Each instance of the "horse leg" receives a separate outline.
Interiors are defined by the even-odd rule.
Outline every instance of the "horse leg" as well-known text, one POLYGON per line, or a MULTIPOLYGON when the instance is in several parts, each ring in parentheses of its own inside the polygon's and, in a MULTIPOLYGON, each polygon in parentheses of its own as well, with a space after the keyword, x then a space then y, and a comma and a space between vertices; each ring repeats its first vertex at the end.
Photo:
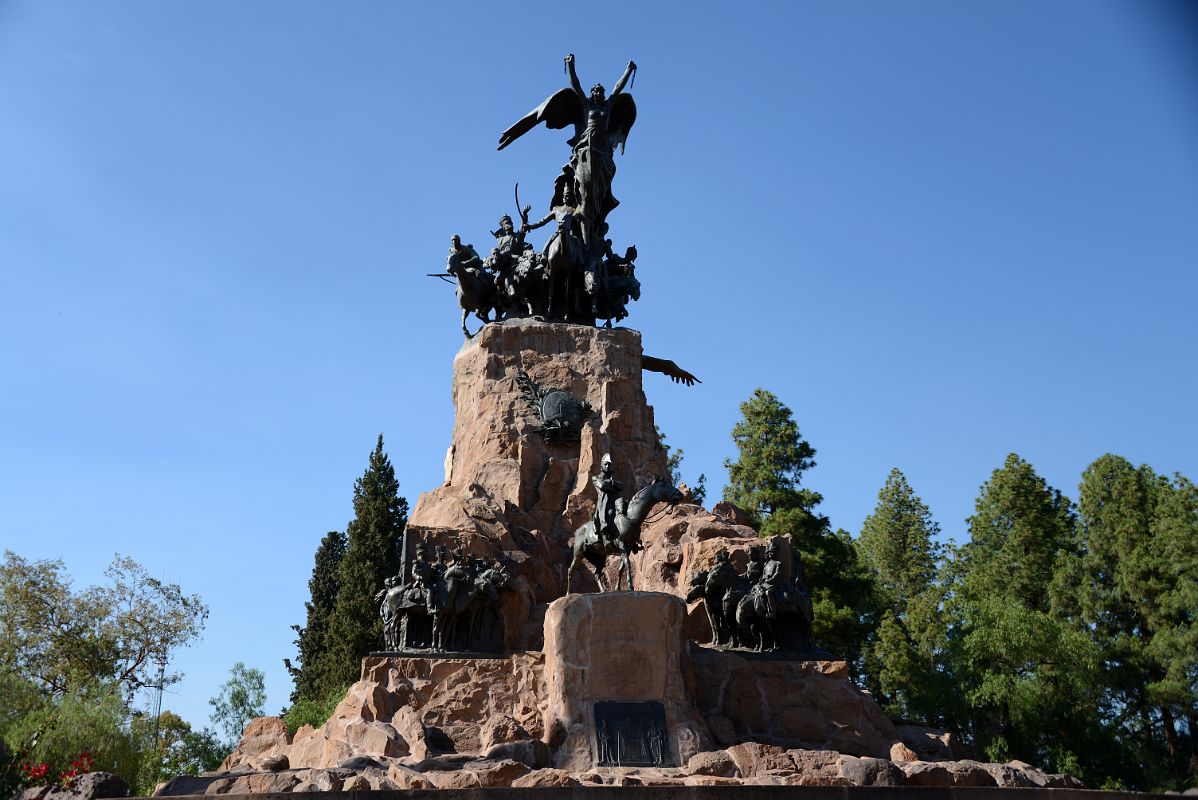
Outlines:
POLYGON ((623 555, 623 566, 627 568, 628 591, 634 591, 633 580, 633 570, 630 559, 629 554, 626 548, 623 555))
POLYGON ((463 332, 468 339, 472 339, 472 334, 468 330, 466 323, 467 318, 470 310, 463 309, 462 318, 462 322, 461 324, 463 332))
POLYGON ((603 571, 606 559, 597 562, 595 559, 587 559, 591 565, 598 585, 601 593, 608 591, 604 584, 603 575, 603 571))
POLYGON ((582 559, 582 553, 575 549, 572 560, 569 566, 567 574, 567 594, 572 594, 572 579, 582 559))

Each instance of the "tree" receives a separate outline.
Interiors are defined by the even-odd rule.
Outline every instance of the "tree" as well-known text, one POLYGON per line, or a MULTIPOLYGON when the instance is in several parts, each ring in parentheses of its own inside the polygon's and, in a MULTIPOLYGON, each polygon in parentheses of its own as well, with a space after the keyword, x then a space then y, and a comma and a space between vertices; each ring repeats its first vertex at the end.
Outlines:
POLYGON ((873 573, 884 610, 879 627, 865 654, 867 681, 892 716, 936 726, 953 717, 959 703, 945 657, 944 621, 942 611, 943 590, 937 583, 944 548, 935 541, 940 529, 926 505, 916 496, 902 472, 894 468, 879 493, 876 509, 864 522, 861 534, 855 543, 862 560, 873 573))
POLYGON ((216 769, 229 751, 214 730, 206 728, 196 732, 190 724, 173 712, 165 709, 156 720, 150 715, 135 713, 131 721, 131 730, 143 753, 138 780, 134 786, 136 796, 150 796, 158 783, 178 775, 195 775, 216 769))
MULTIPOLYGON (((660 444, 667 452, 667 465, 669 469, 671 482, 676 486, 683 483, 681 469, 684 453, 681 448, 671 448, 666 441, 666 436, 656 424, 655 428, 660 444)), ((700 474, 691 490, 691 494, 695 503, 702 505, 705 500, 707 491, 705 474, 700 474)))
MULTIPOLYGON (((130 706, 136 689, 158 684, 160 666, 168 662, 172 652, 198 638, 208 611, 197 596, 184 594, 179 586, 153 578, 133 560, 118 555, 105 573, 106 583, 75 592, 61 560, 31 561, 6 551, 0 569, 0 720, 0 738, 21 763, 46 765, 45 782, 52 782, 72 769, 72 763, 94 758, 93 769, 117 773, 133 786, 144 788, 138 781, 146 755, 142 740, 134 734, 130 706)), ((179 674, 166 672, 163 677, 168 685, 181 679, 179 674)), ((13 775, 10 768, 0 779, 2 785, 13 775)))
POLYGON ((383 448, 383 438, 380 434, 365 473, 355 482, 353 503, 355 516, 347 528, 347 548, 339 566, 337 598, 329 622, 328 648, 321 658, 329 660, 319 668, 326 693, 337 685, 353 683, 358 677, 360 658, 383 642, 381 621, 373 598, 386 578, 400 572, 402 534, 407 521, 408 503, 398 493, 399 485, 392 465, 383 448))
POLYGON ((930 588, 937 575, 943 548, 934 540, 940 531, 928 508, 914 492, 901 471, 893 468, 879 494, 875 511, 865 520, 857 545, 864 561, 877 574, 880 587, 900 617, 905 613, 908 603, 930 588))
POLYGON ((1049 604, 1048 588, 1052 582, 1058 555, 1071 546, 1076 518, 1072 502, 1038 475, 1030 463, 1011 453, 983 486, 975 503, 975 514, 968 519, 971 540, 962 549, 967 584, 965 588, 969 597, 994 596, 1008 598, 1027 608, 1047 612, 1049 604))
POLYGON ((1198 488, 1181 474, 1170 480, 1145 465, 1137 469, 1124 458, 1108 454, 1094 461, 1083 474, 1078 505, 1080 523, 1075 541, 1053 587, 1053 609, 1089 636, 1103 654, 1104 724, 1124 741, 1122 763, 1133 768, 1112 772, 1121 783, 1157 789, 1178 789, 1198 780, 1195 746, 1198 735, 1198 606, 1198 488))
POLYGON ((85 752, 93 761, 92 770, 116 773, 132 785, 136 784, 143 754, 128 725, 129 713, 123 687, 115 682, 94 681, 88 684, 74 683, 56 694, 43 693, 38 704, 12 723, 4 733, 5 741, 20 763, 46 766, 45 778, 37 783, 44 785, 55 783, 85 752))
POLYGON ((960 549, 950 566, 953 582, 949 624, 954 670, 969 705, 969 718, 961 723, 973 743, 995 761, 1019 758, 1056 770, 1077 768, 1079 758, 1092 746, 1097 712, 1096 680, 1100 654, 1086 636, 1049 611, 1049 589, 1060 559, 1071 548, 1075 518, 1072 503, 1037 474, 1031 464, 1012 453, 982 486, 969 522, 971 541, 960 549))
POLYGON ((310 599, 305 605, 307 620, 303 627, 295 626, 299 666, 294 666, 289 659, 284 659, 284 663, 294 682, 294 689, 290 697, 293 703, 306 699, 310 701, 323 697, 328 681, 328 661, 319 657, 328 650, 330 639, 330 620, 335 608, 340 586, 340 565, 345 556, 347 545, 345 533, 331 530, 321 541, 315 555, 315 563, 309 583, 310 599))
POLYGON ((230 678, 221 686, 217 696, 210 699, 209 703, 213 708, 211 719, 226 735, 229 750, 235 747, 245 727, 251 719, 264 715, 266 696, 263 673, 259 670, 246 667, 243 662, 237 661, 231 669, 230 678))
MULTIPOLYGON (((104 574, 109 583, 74 593, 62 561, 29 561, 7 550, 0 568, 0 665, 30 681, 52 696, 62 696, 73 686, 85 687, 99 683, 118 686, 128 698, 139 688, 158 684, 158 662, 168 660, 170 652, 199 638, 209 611, 197 595, 185 595, 178 585, 154 579, 134 560, 117 555, 104 574)), ((165 682, 169 685, 182 678, 178 673, 166 673, 165 682)))
POLYGON ((827 527, 827 519, 815 514, 813 509, 823 499, 819 494, 799 487, 802 473, 815 465, 814 457, 816 452, 802 437, 789 409, 771 392, 758 388, 749 400, 741 404, 742 419, 733 427, 732 436, 739 452, 736 460, 727 459, 724 463, 729 472, 729 484, 724 488, 723 499, 734 504, 746 512, 763 533, 771 515, 782 510, 790 512, 789 523, 800 522, 805 529, 819 531, 827 527))
POLYGON ((722 498, 744 510, 761 535, 788 534, 805 567, 815 610, 814 638, 821 645, 848 660, 855 675, 860 672, 862 648, 875 625, 878 608, 872 577, 858 558, 849 533, 842 530, 832 531, 828 518, 815 511, 823 496, 800 485, 803 472, 814 466, 815 449, 803 439, 789 409, 773 394, 759 387, 741 407, 742 416, 731 433, 738 450, 737 460, 725 460, 729 481, 722 498))

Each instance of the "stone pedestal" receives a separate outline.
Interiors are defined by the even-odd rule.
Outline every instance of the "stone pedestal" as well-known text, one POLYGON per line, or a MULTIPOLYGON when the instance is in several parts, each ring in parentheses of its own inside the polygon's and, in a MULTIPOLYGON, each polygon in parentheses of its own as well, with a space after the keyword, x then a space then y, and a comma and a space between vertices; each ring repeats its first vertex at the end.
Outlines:
POLYGON ((468 553, 491 556, 503 551, 515 562, 512 569, 526 581, 532 603, 547 603, 565 593, 565 566, 570 554, 568 543, 575 527, 588 519, 594 508, 595 491, 590 481, 604 452, 611 452, 615 475, 630 491, 667 472, 666 455, 657 438, 652 411, 642 390, 641 337, 637 331, 516 320, 486 325, 455 357, 453 382, 454 430, 446 460, 444 484, 420 496, 409 521, 411 535, 440 545, 463 546, 468 553), (595 409, 576 443, 548 443, 538 432, 542 425, 514 378, 521 369, 540 387, 566 390, 595 409))
POLYGON ((545 621, 545 680, 547 704, 544 724, 553 767, 577 772, 593 767, 600 759, 600 743, 595 724, 595 705, 601 702, 638 702, 661 703, 665 716, 667 761, 675 765, 684 765, 693 754, 711 748, 711 737, 688 692, 690 664, 682 629, 686 614, 685 604, 675 596, 652 592, 617 592, 566 596, 550 604, 545 621))

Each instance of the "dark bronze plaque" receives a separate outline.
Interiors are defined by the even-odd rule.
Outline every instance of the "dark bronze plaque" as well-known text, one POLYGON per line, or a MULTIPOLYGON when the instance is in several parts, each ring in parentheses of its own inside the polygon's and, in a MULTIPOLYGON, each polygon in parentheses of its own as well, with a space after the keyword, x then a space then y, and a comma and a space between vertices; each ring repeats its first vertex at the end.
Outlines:
POLYGON ((659 702, 625 702, 601 701, 594 704, 594 717, 598 747, 597 766, 645 766, 660 767, 675 766, 671 755, 663 705, 659 702))

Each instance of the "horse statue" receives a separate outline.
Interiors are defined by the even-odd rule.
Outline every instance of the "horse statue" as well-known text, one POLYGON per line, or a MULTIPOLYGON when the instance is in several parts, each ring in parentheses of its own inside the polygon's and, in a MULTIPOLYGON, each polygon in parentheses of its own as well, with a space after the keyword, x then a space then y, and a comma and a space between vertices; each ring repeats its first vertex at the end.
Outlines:
POLYGON ((443 576, 436 576, 433 588, 434 601, 429 603, 428 610, 432 620, 432 647, 438 650, 447 650, 446 643, 453 641, 450 634, 451 624, 458 612, 458 603, 468 600, 467 595, 472 587, 468 585, 468 576, 462 564, 455 557, 455 562, 448 567, 443 576))
POLYGON ((735 612, 736 623, 742 638, 747 638, 755 651, 774 650, 781 646, 778 627, 782 615, 797 621, 800 646, 805 649, 811 646, 811 635, 813 619, 813 606, 810 597, 802 591, 771 590, 765 584, 757 584, 739 600, 735 612))
POLYGON ((625 571, 628 576, 628 590, 633 591, 633 579, 630 555, 640 549, 640 535, 642 524, 655 504, 663 501, 672 506, 684 500, 682 493, 666 478, 656 477, 653 481, 635 493, 629 502, 625 512, 616 514, 614 524, 617 535, 614 539, 599 536, 593 520, 585 523, 576 530, 573 541, 573 557, 567 573, 567 593, 571 592, 572 577, 584 558, 590 564, 601 591, 605 591, 602 575, 608 557, 614 555, 622 558, 615 588, 619 590, 625 571))
POLYGON ((557 229, 546 245, 543 261, 543 273, 547 291, 546 306, 546 316, 551 319, 558 319, 568 322, 576 321, 578 298, 583 285, 582 249, 572 231, 575 221, 573 215, 563 214, 559 220, 557 229))
POLYGON ((490 312, 496 308, 497 292, 494 280, 481 266, 480 262, 476 267, 470 264, 478 261, 477 257, 464 259, 462 252, 453 252, 448 258, 446 272, 456 279, 458 304, 462 310, 462 330, 467 338, 472 338, 473 334, 467 329, 466 322, 468 315, 473 312, 477 318, 485 324, 491 322, 490 312))

